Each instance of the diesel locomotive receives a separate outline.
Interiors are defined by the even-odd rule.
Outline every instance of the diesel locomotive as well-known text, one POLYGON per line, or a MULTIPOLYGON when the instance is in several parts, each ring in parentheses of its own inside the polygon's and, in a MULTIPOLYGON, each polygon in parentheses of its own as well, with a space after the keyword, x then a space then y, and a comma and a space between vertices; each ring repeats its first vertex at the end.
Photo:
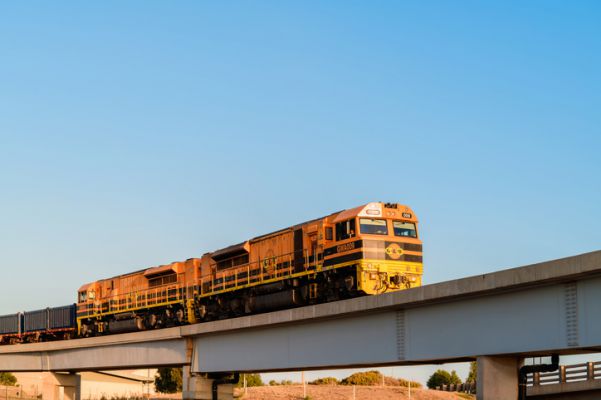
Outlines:
MULTIPOLYGON (((222 319, 366 295, 372 295, 420 286, 423 272, 422 243, 418 234, 418 220, 410 208, 401 204, 374 202, 354 208, 341 211, 264 235, 184 261, 171 263, 85 284, 78 290, 77 303, 73 305, 73 319, 70 336, 62 326, 59 335, 41 334, 20 336, 23 341, 31 341, 93 336, 105 334, 143 330, 222 319)), ((0 342, 15 341, 19 334, 4 335, 0 316, 0 342)))

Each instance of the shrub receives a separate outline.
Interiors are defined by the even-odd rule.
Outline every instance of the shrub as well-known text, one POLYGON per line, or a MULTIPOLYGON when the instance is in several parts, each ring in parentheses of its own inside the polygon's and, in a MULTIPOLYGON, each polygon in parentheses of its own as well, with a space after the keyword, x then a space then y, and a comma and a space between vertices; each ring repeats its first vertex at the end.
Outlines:
POLYGON ((340 383, 344 385, 378 386, 383 384, 387 386, 396 386, 407 387, 410 381, 412 388, 421 388, 422 386, 419 382, 411 381, 400 378, 396 378, 389 376, 385 376, 377 370, 373 370, 371 371, 355 373, 344 379, 340 383))
POLYGON ((315 380, 311 382, 309 382, 309 384, 314 385, 338 385, 340 382, 334 377, 323 377, 325 378, 320 378, 315 380))
POLYGON ((419 382, 411 381, 401 378, 396 378, 389 376, 384 376, 384 384, 387 386, 393 386, 408 387, 410 381, 411 383, 411 387, 414 388, 421 388, 422 386, 419 382))
POLYGON ((348 377, 343 379, 341 383, 344 385, 354 385, 369 386, 380 385, 382 382, 382 374, 376 370, 371 370, 373 371, 361 372, 353 374, 348 377))
POLYGON ((422 384, 418 382, 414 381, 406 380, 402 378, 398 378, 397 381, 398 381, 398 385, 402 387, 408 387, 410 381, 412 389, 413 388, 421 388, 422 386, 422 384))

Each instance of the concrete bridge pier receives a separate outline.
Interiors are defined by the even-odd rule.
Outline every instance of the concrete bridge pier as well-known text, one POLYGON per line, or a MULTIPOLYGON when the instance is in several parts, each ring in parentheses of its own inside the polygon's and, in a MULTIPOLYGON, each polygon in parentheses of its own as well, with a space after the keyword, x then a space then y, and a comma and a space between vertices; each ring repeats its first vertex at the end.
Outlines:
MULTIPOLYGON (((182 375, 183 379, 182 386, 183 386, 182 395, 182 400, 213 400, 212 394, 213 382, 217 379, 211 379, 217 377, 212 377, 206 374, 198 374, 192 373, 189 366, 184 366, 182 375)), ((222 383, 217 386, 217 400, 233 400, 234 385, 231 383, 222 383)))
POLYGON ((81 400, 81 376, 73 373, 62 373, 44 372, 42 375, 42 400, 81 400))
POLYGON ((481 356, 477 358, 477 400, 516 400, 518 397, 518 375, 521 364, 521 359, 514 357, 481 356))

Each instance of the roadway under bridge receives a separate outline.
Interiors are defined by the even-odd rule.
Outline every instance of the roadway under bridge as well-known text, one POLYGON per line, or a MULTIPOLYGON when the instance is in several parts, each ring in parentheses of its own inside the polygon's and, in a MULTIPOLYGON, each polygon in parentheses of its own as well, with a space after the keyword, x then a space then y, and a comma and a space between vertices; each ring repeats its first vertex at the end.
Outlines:
MULTIPOLYGON (((601 251, 571 257, 385 294, 256 315, 174 328, 75 340, 0 347, 0 371, 30 371, 71 372, 173 366, 185 366, 185 398, 205 398, 208 384, 197 374, 235 372, 264 372, 374 366, 427 364, 477 359, 479 363, 478 399, 517 399, 518 370, 524 357, 601 352, 601 321, 598 310, 601 300, 601 251)), ((224 398, 231 398, 230 390, 224 390, 224 398)))

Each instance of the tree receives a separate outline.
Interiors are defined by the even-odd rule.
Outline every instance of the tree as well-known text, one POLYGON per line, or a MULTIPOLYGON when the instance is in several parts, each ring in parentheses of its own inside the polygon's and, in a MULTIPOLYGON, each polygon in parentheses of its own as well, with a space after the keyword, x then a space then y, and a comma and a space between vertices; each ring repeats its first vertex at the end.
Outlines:
POLYGON ((474 361, 470 363, 470 368, 468 376, 466 379, 466 383, 476 383, 477 379, 477 363, 478 362, 474 361))
MULTIPOLYGON (((244 379, 246 379, 246 386, 249 387, 264 386, 264 382, 263 382, 260 374, 256 373, 251 373, 249 374, 245 374, 240 376, 239 382, 237 384, 238 387, 243 387, 244 383, 244 379)), ((270 384, 271 386, 271 381, 270 384)))
POLYGON ((258 374, 246 374, 246 378, 247 386, 248 387, 265 386, 262 380, 261 375, 257 373, 258 374))
POLYGON ((430 389, 434 389, 439 386, 445 385, 456 384, 461 384, 462 382, 454 369, 451 373, 445 370, 439 369, 431 375, 427 382, 427 387, 430 389))
POLYGON ((159 368, 155 377, 155 390, 160 393, 176 393, 182 391, 182 368, 159 368))
POLYGON ((11 373, 7 372, 1 372, 0 375, 0 385, 7 386, 15 386, 17 382, 17 380, 15 376, 11 373))
POLYGON ((457 374, 455 370, 452 370, 451 373, 451 379, 449 384, 461 384, 462 382, 462 381, 457 374))

